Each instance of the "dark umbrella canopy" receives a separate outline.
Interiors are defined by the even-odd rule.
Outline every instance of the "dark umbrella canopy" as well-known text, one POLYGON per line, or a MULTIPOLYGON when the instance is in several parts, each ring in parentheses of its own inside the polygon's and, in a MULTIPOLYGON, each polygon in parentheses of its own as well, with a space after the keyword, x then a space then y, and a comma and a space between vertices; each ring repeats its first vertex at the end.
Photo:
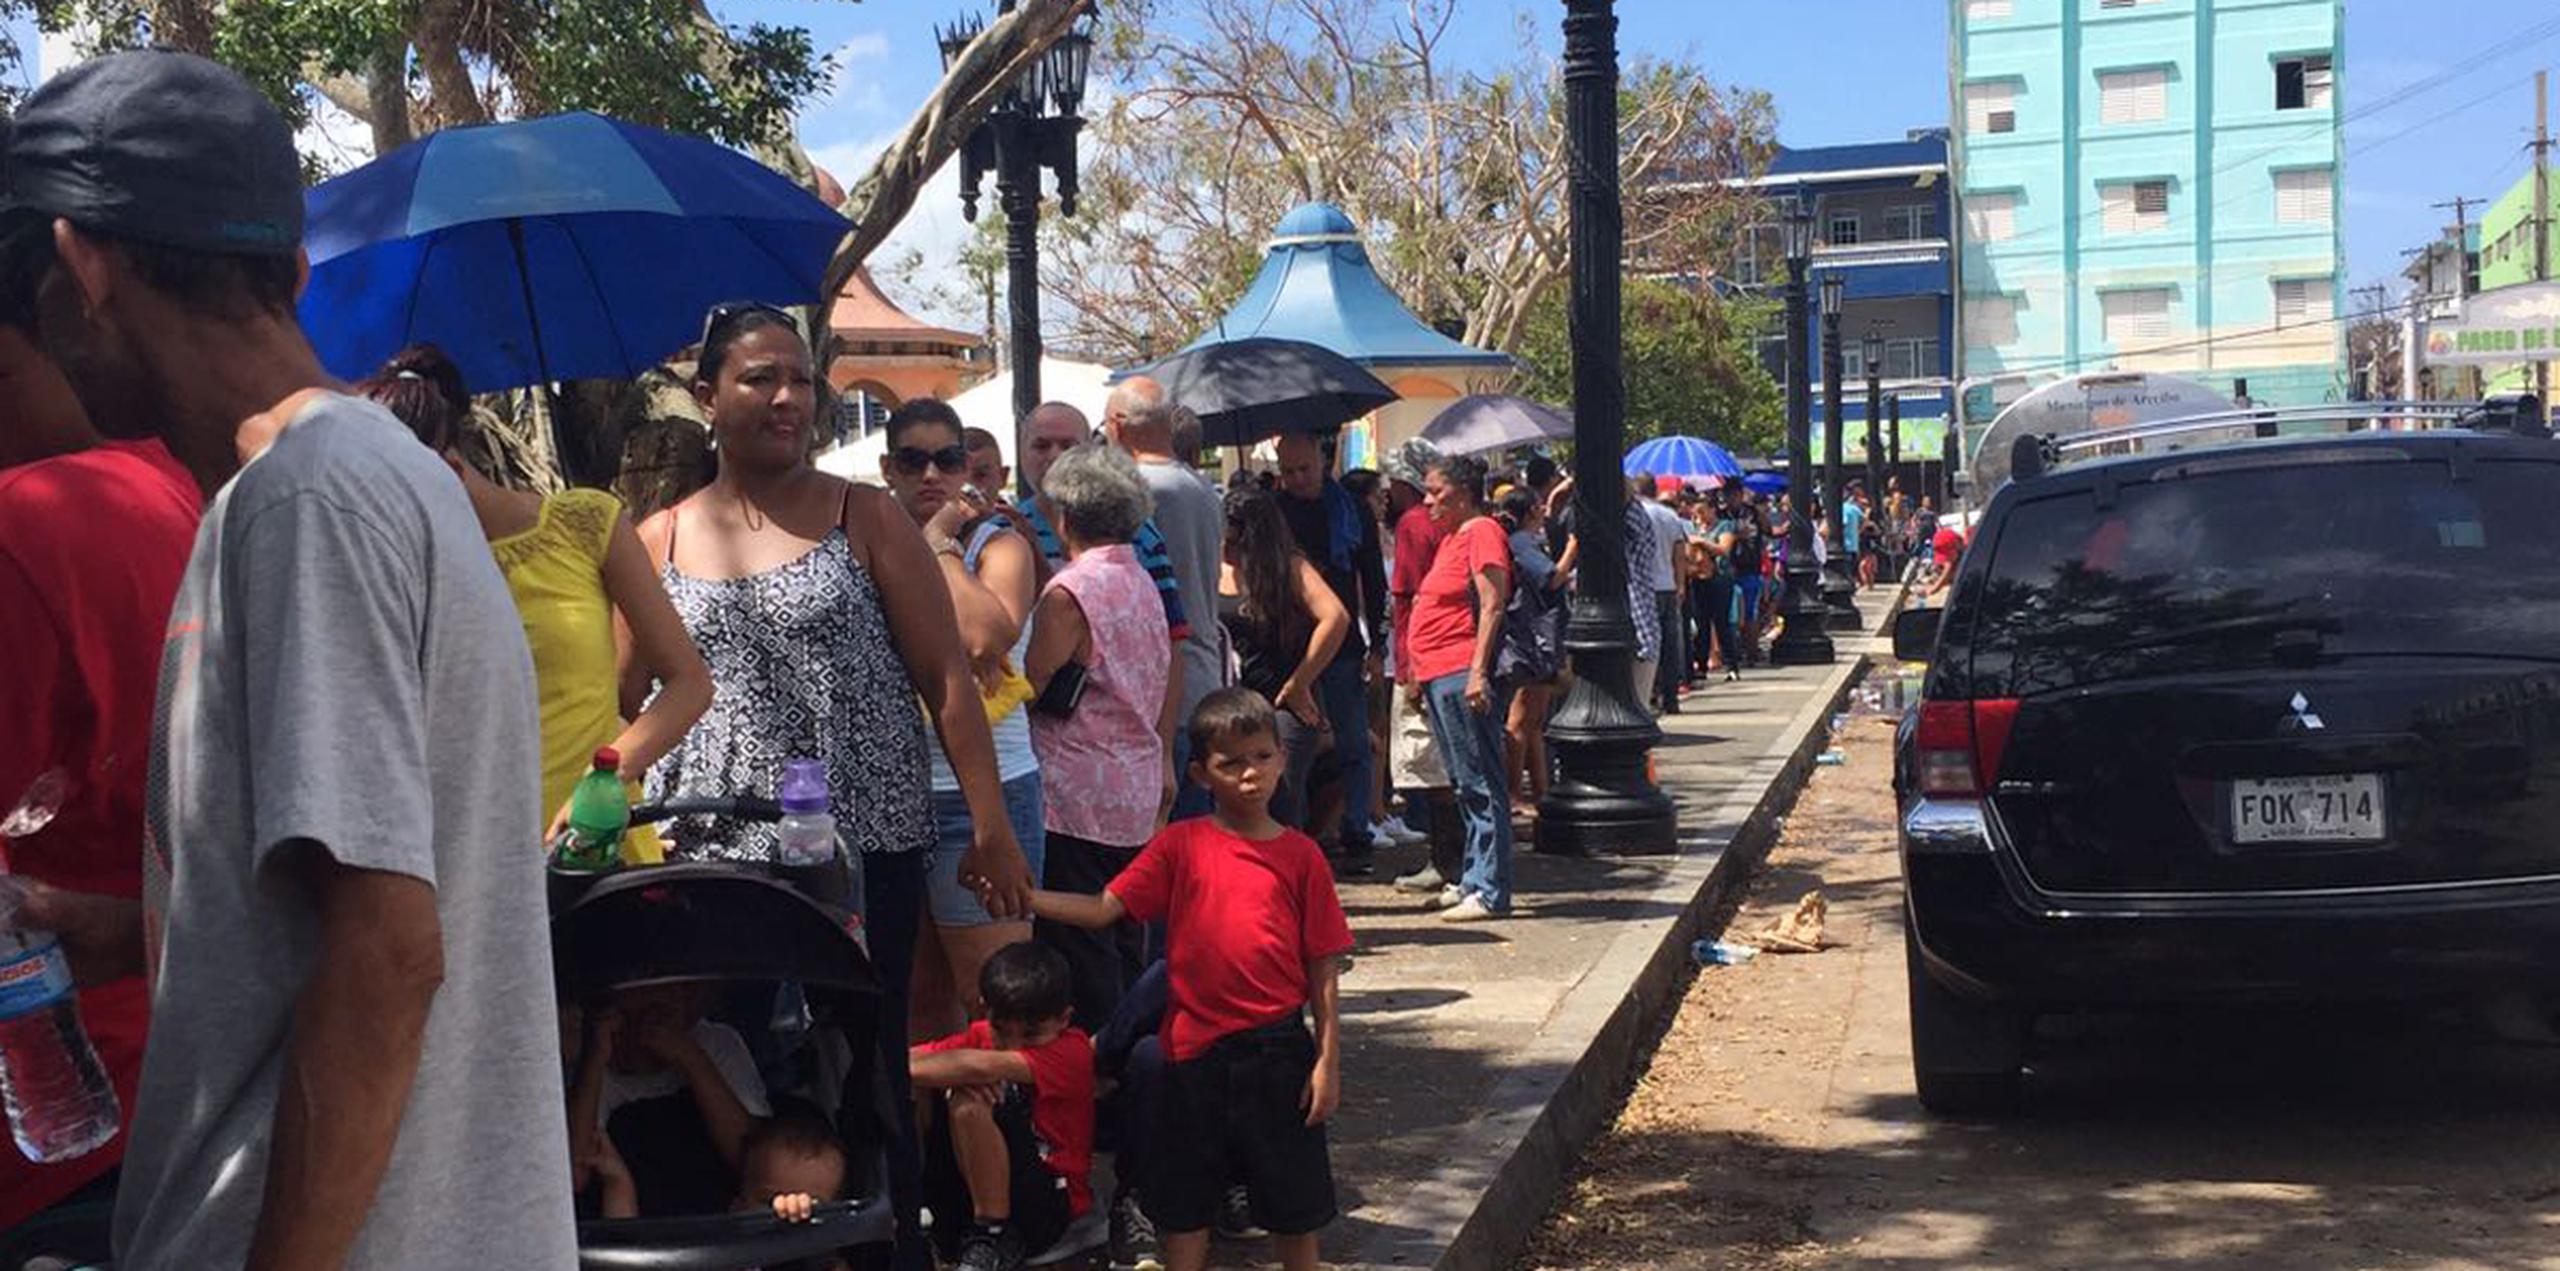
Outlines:
POLYGON ((1367 370, 1327 348, 1299 341, 1250 338, 1199 346, 1134 371, 1163 383, 1171 402, 1188 407, 1202 418, 1204 443, 1214 445, 1245 445, 1283 433, 1324 431, 1348 423, 1398 399, 1398 395, 1367 370))
POLYGON ((1513 394, 1479 394, 1463 397, 1441 412, 1419 434, 1446 454, 1472 454, 1571 439, 1573 426, 1570 414, 1513 394))

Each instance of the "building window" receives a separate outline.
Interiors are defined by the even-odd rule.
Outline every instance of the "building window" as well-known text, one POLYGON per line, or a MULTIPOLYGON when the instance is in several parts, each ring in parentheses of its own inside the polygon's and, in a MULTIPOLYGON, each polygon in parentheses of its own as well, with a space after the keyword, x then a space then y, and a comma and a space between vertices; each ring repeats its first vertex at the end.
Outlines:
POLYGON ((1968 20, 1998 19, 2012 17, 2012 0, 1966 0, 1965 15, 1968 20))
POLYGON ((1965 84, 1964 90, 1968 134, 1997 134, 2010 133, 2016 130, 2016 83, 2009 81, 1965 84))
POLYGON ((2168 183, 2162 180, 2101 186, 2102 226, 2109 235, 2157 232, 2168 228, 2168 183))
POLYGON ((1998 348, 2018 340, 2017 301, 2015 297, 2004 294, 1975 294, 1964 297, 1962 320, 1963 337, 1968 344, 1998 348))
POLYGON ((1835 211, 1829 215, 1827 223, 1828 234, 1826 242, 1832 246, 1856 245, 1861 242, 1861 216, 1855 211, 1835 211))
POLYGON ((2171 291, 2165 288, 2105 292, 2100 296, 2105 340, 2117 346, 2159 342, 2168 338, 2171 291))
POLYGON ((2273 282, 2276 325, 2282 327, 2324 322, 2332 318, 2334 309, 2333 284, 2329 279, 2287 279, 2273 282))
POLYGON ((2280 171, 2274 174, 2277 222, 2284 223, 2327 224, 2333 217, 2333 176, 2329 168, 2280 171))
POLYGON ((1939 341, 1934 338, 1905 338, 1888 340, 1886 344, 1885 379, 1911 379, 1933 374, 1938 361, 1939 341))
POLYGON ((2135 7, 2156 2, 2156 0, 2100 0, 2100 9, 2118 9, 2135 7))
POLYGON ((1884 211, 1883 241, 1906 241, 1930 239, 1937 236, 1934 204, 1910 204, 1889 207, 1884 211))
POLYGON ((2311 109, 2327 109, 2331 103, 2333 88, 2332 58, 2326 54, 2278 61, 2275 66, 2276 108, 2280 110, 2311 109))
POLYGON ((1964 196, 1967 234, 1976 241, 1987 243, 2008 241, 2016 236, 2015 212, 2019 197, 2015 192, 1971 193, 1964 196))
POLYGON ((2166 96, 2168 73, 2163 67, 2143 70, 2103 73, 2098 78, 2101 94, 2101 122, 2111 125, 2161 121, 2167 118, 2166 96))

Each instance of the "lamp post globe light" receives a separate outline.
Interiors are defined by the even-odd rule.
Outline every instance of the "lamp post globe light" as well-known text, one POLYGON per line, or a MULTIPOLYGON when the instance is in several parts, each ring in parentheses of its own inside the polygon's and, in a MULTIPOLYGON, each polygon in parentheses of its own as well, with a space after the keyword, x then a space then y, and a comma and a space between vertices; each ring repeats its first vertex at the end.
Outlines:
POLYGON ((1614 0, 1566 0, 1563 67, 1571 187, 1569 237, 1570 281, 1569 322, 1574 408, 1575 527, 1581 546, 1578 581, 1563 638, 1575 674, 1546 731, 1557 755, 1558 773, 1538 811, 1535 846, 1541 853, 1668 852, 1676 851, 1674 805, 1646 772, 1660 730, 1636 697, 1634 615, 1630 612, 1624 534, 1627 484, 1621 472, 1624 408, 1621 290, 1623 263, 1614 0))
POLYGON ((1825 274, 1821 281, 1823 379, 1826 387, 1825 401, 1824 512, 1830 535, 1830 550, 1824 563, 1822 592, 1828 612, 1826 624, 1832 630, 1863 631, 1863 620, 1854 604, 1855 584, 1854 564, 1846 548, 1843 512, 1845 502, 1843 390, 1844 356, 1840 326, 1845 282, 1836 269, 1825 274))
MULTIPOLYGON (((1043 168, 1055 173, 1061 213, 1075 216, 1079 191, 1077 141, 1097 22, 1090 10, 1008 89, 959 149, 959 180, 964 218, 974 222, 983 178, 992 171, 1007 230, 1008 335, 1005 361, 1012 376, 1012 404, 1017 430, 1042 399, 1037 230, 1043 168)), ((936 32, 946 72, 985 27, 972 16, 936 32)), ((997 13, 1011 12, 1016 0, 998 0, 997 13)), ((1017 435, 1017 455, 1024 439, 1017 435)))
POLYGON ((1836 661, 1836 649, 1825 629, 1828 615, 1821 596, 1821 574, 1815 562, 1814 488, 1810 430, 1811 397, 1810 304, 1807 285, 1813 220, 1810 199, 1801 188, 1780 222, 1789 275, 1785 291, 1787 370, 1786 415, 1790 508, 1784 564, 1783 625, 1768 654, 1773 665, 1822 665, 1836 661))
MULTIPOLYGON (((1872 504, 1872 513, 1881 513, 1885 507, 1880 429, 1883 418, 1883 402, 1881 388, 1885 341, 1880 331, 1872 325, 1864 337, 1862 344, 1866 389, 1864 444, 1866 492, 1872 504)), ((1880 528, 1870 520, 1866 534, 1875 535, 1880 528)))

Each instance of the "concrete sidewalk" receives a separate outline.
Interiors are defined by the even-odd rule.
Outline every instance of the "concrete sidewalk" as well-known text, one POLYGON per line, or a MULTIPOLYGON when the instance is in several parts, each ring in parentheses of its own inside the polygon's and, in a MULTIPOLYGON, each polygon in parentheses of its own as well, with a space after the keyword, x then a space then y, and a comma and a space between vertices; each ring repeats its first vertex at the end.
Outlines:
MULTIPOLYGON (((1507 1265, 1521 1251, 1580 1147, 1602 1128, 1643 1041, 1683 978, 1690 943, 1765 849, 1868 654, 1888 653, 1875 638, 1836 634, 1841 659, 1829 667, 1763 669, 1688 696, 1679 715, 1665 716, 1656 769, 1679 806, 1679 854, 1646 858, 1556 858, 1522 850, 1515 863, 1521 912, 1505 922, 1450 926, 1386 884, 1391 873, 1412 868, 1421 848, 1382 853, 1378 876, 1342 885, 1360 947, 1344 986, 1346 1095, 1334 1124, 1333 1157, 1344 1215, 1325 1236, 1328 1265, 1475 1268, 1507 1265)), ((1880 620, 1889 594, 1874 589, 1861 607, 1880 620)))

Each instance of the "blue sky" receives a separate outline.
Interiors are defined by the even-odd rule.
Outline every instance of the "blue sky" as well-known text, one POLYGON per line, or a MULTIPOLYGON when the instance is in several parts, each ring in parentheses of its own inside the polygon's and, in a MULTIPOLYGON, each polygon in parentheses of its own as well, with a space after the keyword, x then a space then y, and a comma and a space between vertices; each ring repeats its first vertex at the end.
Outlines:
MULTIPOLYGON (((2560 66, 2560 35, 2528 45, 2500 37, 2552 18, 2551 0, 2354 0, 2349 6, 2342 88, 2349 113, 2344 208, 2351 286, 2396 277, 2404 251, 2429 238, 2450 214, 2427 206, 2457 195, 2493 198, 2528 169, 2532 69, 2560 66), (2461 73, 2394 104, 2374 106, 2412 85, 2460 65, 2461 73)), ((1797 146, 1894 138, 1907 128, 1946 122, 1946 0, 1621 0, 1621 51, 1692 57, 1722 81, 1767 89, 1777 101, 1781 140, 1797 146)), ((877 149, 939 73, 931 27, 963 9, 949 0, 714 0, 728 18, 808 26, 821 45, 845 52, 846 71, 831 98, 806 114, 802 132, 812 148, 848 161, 877 149)), ((1521 0, 1462 0, 1451 48, 1461 62, 1492 65, 1514 54, 1515 15, 1527 13, 1548 50, 1560 48, 1561 3, 1521 0)), ((953 230, 926 222, 899 236, 930 251, 953 230)))
MULTIPOLYGON (((2560 64, 2560 31, 2530 43, 2505 37, 2552 17, 2551 0, 2353 0, 2341 86, 2349 112, 2344 209, 2351 285, 2395 278, 2404 252, 2432 236, 2449 214, 2427 206, 2457 195, 2492 199, 2528 169, 2532 70, 2560 64), (2377 107, 2414 84, 2458 68, 2445 82, 2377 107)), ((1783 142, 1810 145, 1893 138, 1908 127, 1945 123, 1946 0, 1620 0, 1622 51, 1694 58, 1722 81, 1766 89, 1776 97, 1783 142)), ((886 142, 940 74, 932 27, 978 5, 948 0, 712 0, 724 19, 803 25, 844 67, 834 88, 803 114, 802 138, 819 158, 849 179, 886 142)), ((1450 48, 1458 62, 1490 67, 1515 55, 1519 15, 1548 50, 1559 48, 1562 5, 1554 0, 1460 0, 1450 48)), ((954 179, 947 173, 890 244, 942 259, 961 234, 954 179)))

